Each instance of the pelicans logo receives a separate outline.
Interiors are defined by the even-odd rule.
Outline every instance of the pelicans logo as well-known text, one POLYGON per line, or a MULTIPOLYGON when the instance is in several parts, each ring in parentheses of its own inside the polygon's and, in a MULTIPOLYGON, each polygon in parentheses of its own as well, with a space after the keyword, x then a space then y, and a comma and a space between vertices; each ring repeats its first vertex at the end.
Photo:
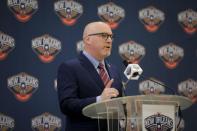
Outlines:
POLYGON ((139 18, 141 22, 142 22, 147 30, 148 31, 150 32, 154 32, 158 30, 158 29, 165 19, 165 16, 163 12, 159 10, 152 6, 145 8, 139 11, 139 18))
POLYGON ((14 119, 1 113, 0 114, 0 131, 12 131, 15 125, 15 123, 14 119))
POLYGON ((78 53, 84 50, 84 44, 82 40, 80 41, 78 41, 76 45, 77 46, 76 49, 78 53))
POLYGON ((32 48, 34 51, 38 56, 41 61, 45 63, 49 63, 53 61, 56 55, 60 52, 61 48, 61 42, 58 40, 46 34, 47 35, 44 35, 40 37, 38 37, 32 40, 32 48))
POLYGON ((82 15, 83 11, 83 6, 80 4, 74 1, 70 0, 61 0, 54 3, 54 9, 56 13, 64 24, 70 26, 74 25, 79 17, 82 15))
POLYGON ((38 8, 38 4, 37 0, 7 0, 7 4, 9 8, 14 14, 18 21, 19 20, 21 22, 27 22, 37 10, 38 8))
POLYGON ((169 43, 168 45, 163 46, 159 48, 159 55, 160 57, 168 68, 171 69, 172 69, 176 68, 178 64, 182 59, 184 55, 184 50, 182 48, 178 46, 173 43, 169 43))
POLYGON ((144 119, 144 123, 145 127, 147 130, 148 131, 171 131, 173 128, 173 119, 167 116, 163 115, 159 113, 157 113, 157 114, 150 116, 144 119))
MULTIPOLYGON (((154 82, 150 80, 146 80, 142 82, 139 84, 139 90, 141 94, 149 95, 150 94, 160 94, 165 92, 165 88, 161 85, 154 82)), ((151 78, 152 79, 155 81, 157 81, 159 83, 163 84, 163 83, 155 79, 151 78)))
POLYGON ((111 2, 108 3, 103 5, 102 5, 98 7, 98 15, 101 19, 109 24, 112 29, 113 29, 117 28, 119 24, 123 19, 125 17, 125 13, 124 9, 111 2))
POLYGON ((126 63, 130 63, 135 64, 139 63, 142 58, 144 57, 146 52, 145 53, 145 48, 141 45, 133 41, 129 41, 129 42, 124 43, 119 46, 119 54, 122 58, 124 60, 128 62, 126 63))
POLYGON ((20 73, 16 75, 9 78, 8 77, 7 83, 8 81, 8 87, 13 94, 14 94, 17 99, 18 100, 22 102, 24 102, 28 100, 29 100, 32 95, 38 88, 38 79, 34 77, 27 74, 27 73, 21 72, 23 73, 20 73))
POLYGON ((0 31, 0 60, 4 60, 7 56, 9 52, 10 52, 14 49, 15 45, 15 43, 14 38, 8 35, 7 35, 0 31))
POLYGON ((189 79, 187 80, 182 82, 178 84, 178 92, 184 96, 185 96, 191 99, 194 104, 197 100, 197 82, 191 79, 189 79))
POLYGON ((197 12, 193 11, 192 9, 188 9, 188 10, 181 12, 178 14, 178 21, 181 25, 186 33, 190 34, 194 34, 196 32, 197 28, 197 12))
POLYGON ((32 125, 31 123, 33 131, 60 131, 61 127, 61 119, 57 117, 52 115, 49 113, 43 113, 42 115, 34 117, 32 120, 32 125))

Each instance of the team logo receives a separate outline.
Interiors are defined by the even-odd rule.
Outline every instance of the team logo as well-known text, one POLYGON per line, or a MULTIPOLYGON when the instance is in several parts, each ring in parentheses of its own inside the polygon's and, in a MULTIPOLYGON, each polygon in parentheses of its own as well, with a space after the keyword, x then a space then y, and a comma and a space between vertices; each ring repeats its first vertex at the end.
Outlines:
POLYGON ((9 52, 10 52, 14 49, 15 45, 15 41, 14 38, 8 35, 7 35, 0 31, 0 60, 4 60, 7 56, 9 52))
MULTIPOLYGON (((165 89, 162 85, 158 84, 157 83, 150 80, 146 80, 142 82, 140 82, 139 86, 139 90, 141 94, 149 95, 152 94, 160 94, 165 92, 165 89)), ((163 84, 163 83, 153 78, 150 79, 154 79, 152 80, 157 81, 159 83, 163 84)))
POLYGON ((43 113, 42 115, 34 117, 33 119, 32 117, 32 124, 31 124, 33 131, 60 131, 61 127, 61 119, 49 113, 43 113))
POLYGON ((1 113, 0 114, 0 131, 12 131, 15 125, 15 123, 14 119, 1 113))
POLYGON ((141 45, 133 41, 129 41, 129 42, 124 43, 119 46, 119 54, 123 60, 127 61, 127 63, 130 63, 135 64, 139 63, 142 58, 144 57, 146 52, 145 53, 145 48, 141 45))
POLYGON ((83 11, 83 6, 81 4, 76 2, 72 0, 60 0, 54 3, 54 9, 56 13, 61 20, 65 25, 71 26, 75 24, 78 18, 82 15, 83 11))
POLYGON ((21 72, 23 73, 20 73, 9 78, 8 77, 7 84, 8 82, 8 87, 13 94, 14 94, 17 99, 18 100, 22 102, 24 102, 28 100, 29 100, 32 95, 38 88, 38 83, 39 83, 37 78, 34 77, 27 74, 28 73, 21 72))
POLYGON ((158 113, 154 115, 152 115, 144 119, 144 123, 145 127, 147 130, 148 131, 171 131, 173 128, 173 119, 169 117, 159 113, 158 113))
POLYGON ((98 15, 101 19, 109 24, 112 29, 113 29, 117 28, 120 22, 124 19, 125 15, 125 10, 119 6, 118 6, 112 2, 109 2, 109 3, 102 5, 98 7, 98 15))
POLYGON ((185 32, 189 34, 194 34, 196 32, 197 28, 197 12, 193 11, 192 9, 188 9, 188 10, 183 11, 178 14, 178 21, 181 25, 185 32))
POLYGON ((84 50, 84 45, 83 40, 79 41, 78 41, 76 45, 76 49, 78 53, 84 50))
POLYGON ((139 11, 139 18, 142 23, 145 27, 147 31, 152 32, 154 32, 158 30, 158 29, 165 19, 165 14, 161 11, 152 6, 150 6, 148 7, 143 9, 139 11))
POLYGON ((49 63, 53 61, 56 55, 60 52, 61 48, 61 42, 58 40, 54 38, 47 34, 45 35, 44 35, 40 37, 38 37, 32 40, 32 48, 34 51, 38 56, 41 61, 45 63, 49 63))
POLYGON ((165 64, 167 68, 172 69, 176 68, 179 63, 182 59, 184 55, 184 50, 180 47, 178 46, 173 43, 169 43, 168 45, 165 45, 159 48, 159 55, 162 60, 165 64))
POLYGON ((18 21, 19 20, 21 22, 27 22, 37 10, 38 8, 38 4, 37 0, 7 0, 7 4, 9 8, 14 14, 18 21))
POLYGON ((187 97, 191 99, 193 103, 197 102, 197 82, 192 79, 188 79, 188 80, 182 82, 178 84, 178 92, 182 95, 187 97))

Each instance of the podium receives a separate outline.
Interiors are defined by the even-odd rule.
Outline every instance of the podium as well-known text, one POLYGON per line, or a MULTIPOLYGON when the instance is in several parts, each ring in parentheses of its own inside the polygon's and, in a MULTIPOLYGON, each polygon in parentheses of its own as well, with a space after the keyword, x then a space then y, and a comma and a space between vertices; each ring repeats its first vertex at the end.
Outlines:
POLYGON ((91 118, 100 120, 101 119, 107 119, 108 131, 150 131, 154 130, 167 131, 177 131, 176 127, 175 118, 181 110, 183 110, 191 106, 192 105, 192 101, 186 97, 182 96, 174 95, 138 95, 134 96, 128 96, 116 98, 96 103, 91 104, 85 107, 84 106, 83 113, 84 115, 91 118), (118 121, 115 123, 113 123, 113 119, 114 120, 118 121), (160 128, 161 129, 156 129, 156 128, 160 128))

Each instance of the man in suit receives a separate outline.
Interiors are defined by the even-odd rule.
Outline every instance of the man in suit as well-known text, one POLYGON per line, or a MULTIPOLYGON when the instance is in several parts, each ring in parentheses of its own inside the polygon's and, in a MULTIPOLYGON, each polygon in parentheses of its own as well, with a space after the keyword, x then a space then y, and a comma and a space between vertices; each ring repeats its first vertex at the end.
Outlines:
POLYGON ((98 121, 87 117, 82 114, 82 109, 86 106, 93 103, 103 101, 109 99, 113 97, 117 97, 121 96, 122 92, 122 84, 120 76, 116 68, 105 60, 111 53, 113 37, 112 31, 109 25, 103 22, 93 22, 86 25, 83 35, 84 49, 79 55, 78 58, 70 60, 66 62, 61 64, 58 69, 58 81, 57 79, 58 91, 59 103, 61 111, 65 114, 66 118, 66 131, 96 131, 100 128, 101 131, 107 131, 106 123, 102 123, 102 120, 98 126, 98 121))

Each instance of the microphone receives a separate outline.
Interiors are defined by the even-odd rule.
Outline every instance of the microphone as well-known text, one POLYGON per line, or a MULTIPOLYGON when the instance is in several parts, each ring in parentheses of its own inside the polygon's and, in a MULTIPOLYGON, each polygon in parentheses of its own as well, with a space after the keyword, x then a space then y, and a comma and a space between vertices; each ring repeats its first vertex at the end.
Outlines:
POLYGON ((123 84, 124 91, 123 89, 124 96, 126 94, 125 91, 126 88, 129 81, 132 80, 138 80, 140 75, 141 75, 143 71, 141 67, 137 64, 129 64, 125 61, 123 61, 123 63, 126 67, 125 72, 124 70, 124 74, 127 78, 127 81, 126 82, 122 82, 123 84))
POLYGON ((126 87, 129 81, 132 80, 138 80, 140 76, 144 79, 150 80, 151 81, 166 88, 167 89, 169 89, 173 95, 176 95, 176 93, 174 89, 173 88, 169 88, 169 87, 157 81, 146 77, 147 76, 142 75, 143 70, 142 69, 138 64, 129 64, 125 61, 123 61, 123 63, 126 67, 126 68, 124 72, 124 73, 128 80, 125 82, 123 82, 123 86, 125 90, 126 88, 126 87))
POLYGON ((141 67, 137 64, 128 64, 124 72, 124 73, 128 80, 138 80, 140 75, 141 75, 143 71, 141 67))

